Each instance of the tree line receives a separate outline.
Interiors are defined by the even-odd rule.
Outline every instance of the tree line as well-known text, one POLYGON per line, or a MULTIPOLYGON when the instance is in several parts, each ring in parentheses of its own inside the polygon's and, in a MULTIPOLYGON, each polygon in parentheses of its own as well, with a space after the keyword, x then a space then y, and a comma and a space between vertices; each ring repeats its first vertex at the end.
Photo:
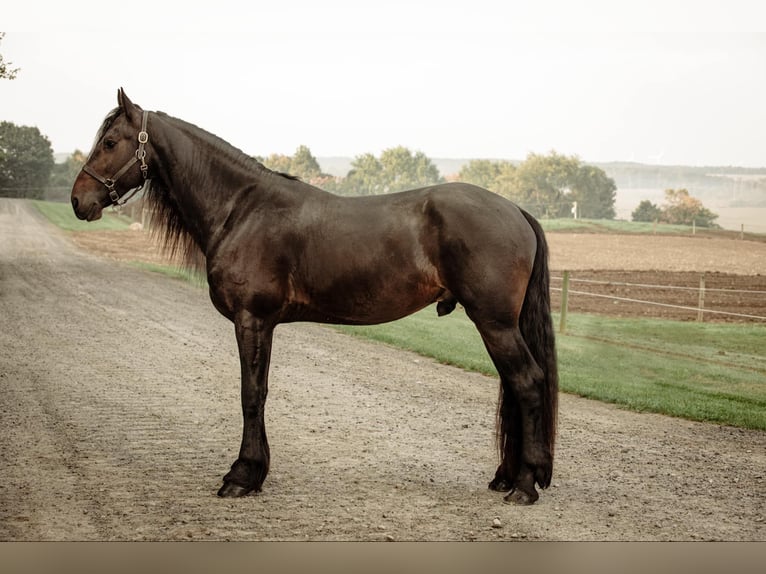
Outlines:
MULTIPOLYGON (((421 152, 414 152, 403 145, 383 150, 378 157, 370 152, 355 156, 345 177, 336 177, 323 172, 319 163, 306 145, 300 145, 292 156, 277 154, 255 158, 269 168, 296 176, 309 183, 336 194, 348 196, 362 196, 389 193, 451 181, 461 181, 485 187, 511 200, 537 217, 546 218, 564 218, 615 219, 616 184, 601 168, 583 163, 575 156, 566 156, 553 151, 545 155, 531 153, 521 162, 475 159, 465 164, 456 175, 443 176, 431 159, 421 152)), ((0 124, 0 195, 65 200, 75 179, 86 159, 85 153, 77 150, 62 163, 55 163, 50 142, 36 127, 19 126, 3 120, 0 124)), ((666 191, 667 205, 657 206, 647 201, 642 202, 633 214, 633 221, 655 221, 713 226, 716 215, 708 210, 685 189, 666 191)))
POLYGON ((508 198, 538 217, 577 217, 614 219, 616 186, 601 168, 584 164, 575 156, 565 156, 552 151, 549 155, 530 154, 523 162, 471 160, 456 175, 442 176, 433 161, 421 152, 414 152, 402 145, 384 150, 377 156, 369 152, 355 157, 347 174, 343 177, 335 177, 322 172, 318 162, 306 146, 300 146, 293 156, 274 154, 265 158, 257 158, 270 169, 289 173, 326 190, 342 195, 357 196, 384 194, 451 181, 460 181, 482 186, 508 198))

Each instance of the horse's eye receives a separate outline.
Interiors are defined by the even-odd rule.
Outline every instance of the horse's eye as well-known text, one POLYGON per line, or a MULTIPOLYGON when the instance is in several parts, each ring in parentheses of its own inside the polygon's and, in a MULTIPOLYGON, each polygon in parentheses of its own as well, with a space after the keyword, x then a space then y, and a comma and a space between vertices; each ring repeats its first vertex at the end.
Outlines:
POLYGON ((115 141, 111 139, 108 139, 104 141, 104 147, 107 149, 112 149, 116 146, 116 142, 115 141))

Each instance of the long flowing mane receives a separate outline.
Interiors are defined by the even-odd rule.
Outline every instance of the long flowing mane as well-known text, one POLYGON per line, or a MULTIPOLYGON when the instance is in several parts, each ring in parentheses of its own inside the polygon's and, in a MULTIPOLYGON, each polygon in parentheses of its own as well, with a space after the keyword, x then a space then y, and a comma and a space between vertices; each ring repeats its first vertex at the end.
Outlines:
MULTIPOLYGON (((144 192, 144 199, 150 214, 150 225, 153 236, 157 238, 164 253, 182 266, 194 271, 204 271, 206 261, 205 256, 184 222, 176 200, 160 179, 156 177, 144 192)), ((218 158, 228 162, 233 166, 254 173, 254 180, 262 174, 284 177, 292 180, 299 179, 291 175, 272 171, 257 160, 215 135, 193 124, 161 112, 154 112, 167 123, 180 130, 202 145, 194 146, 190 164, 196 166, 206 164, 204 155, 214 153, 218 158)), ((218 182, 212 180, 208 174, 192 174, 194 186, 205 189, 206 193, 215 194, 219 188, 218 182)))
POLYGON ((152 236, 157 239, 162 250, 169 259, 178 263, 183 267, 193 271, 204 271, 206 264, 206 257, 184 224, 177 207, 166 187, 161 183, 152 180, 144 193, 145 206, 149 212, 149 224, 152 236))

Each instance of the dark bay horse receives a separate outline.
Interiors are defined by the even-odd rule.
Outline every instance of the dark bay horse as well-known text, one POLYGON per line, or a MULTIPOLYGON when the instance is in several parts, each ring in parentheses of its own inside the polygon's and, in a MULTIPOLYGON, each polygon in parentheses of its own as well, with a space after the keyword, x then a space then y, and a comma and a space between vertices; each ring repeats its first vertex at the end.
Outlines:
POLYGON ((335 196, 285 174, 273 172, 231 145, 195 126, 160 112, 146 112, 119 90, 118 105, 105 119, 86 163, 73 186, 71 201, 76 217, 90 221, 100 218, 104 207, 124 202, 131 191, 149 181, 144 194, 170 252, 181 252, 187 263, 205 269, 213 306, 234 323, 241 364, 241 392, 244 426, 240 454, 223 480, 219 496, 235 497, 260 490, 268 471, 270 458, 264 416, 273 328, 279 323, 299 321, 344 324, 375 324, 399 319, 436 302, 439 316, 449 314, 459 302, 476 326, 501 378, 497 417, 500 463, 489 488, 508 493, 505 500, 529 505, 539 498, 534 484, 546 489, 551 481, 557 413, 558 376, 550 305, 546 239, 537 220, 501 196, 469 184, 451 183, 387 195, 353 198, 335 196))

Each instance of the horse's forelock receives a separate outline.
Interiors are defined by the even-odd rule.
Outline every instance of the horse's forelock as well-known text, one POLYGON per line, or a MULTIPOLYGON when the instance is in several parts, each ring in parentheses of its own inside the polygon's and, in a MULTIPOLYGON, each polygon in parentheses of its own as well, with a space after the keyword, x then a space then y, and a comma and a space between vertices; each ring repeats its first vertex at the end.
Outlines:
POLYGON ((104 136, 122 111, 121 108, 117 107, 110 111, 105 118, 96 135, 90 152, 89 153, 86 161, 90 161, 98 143, 104 136))

